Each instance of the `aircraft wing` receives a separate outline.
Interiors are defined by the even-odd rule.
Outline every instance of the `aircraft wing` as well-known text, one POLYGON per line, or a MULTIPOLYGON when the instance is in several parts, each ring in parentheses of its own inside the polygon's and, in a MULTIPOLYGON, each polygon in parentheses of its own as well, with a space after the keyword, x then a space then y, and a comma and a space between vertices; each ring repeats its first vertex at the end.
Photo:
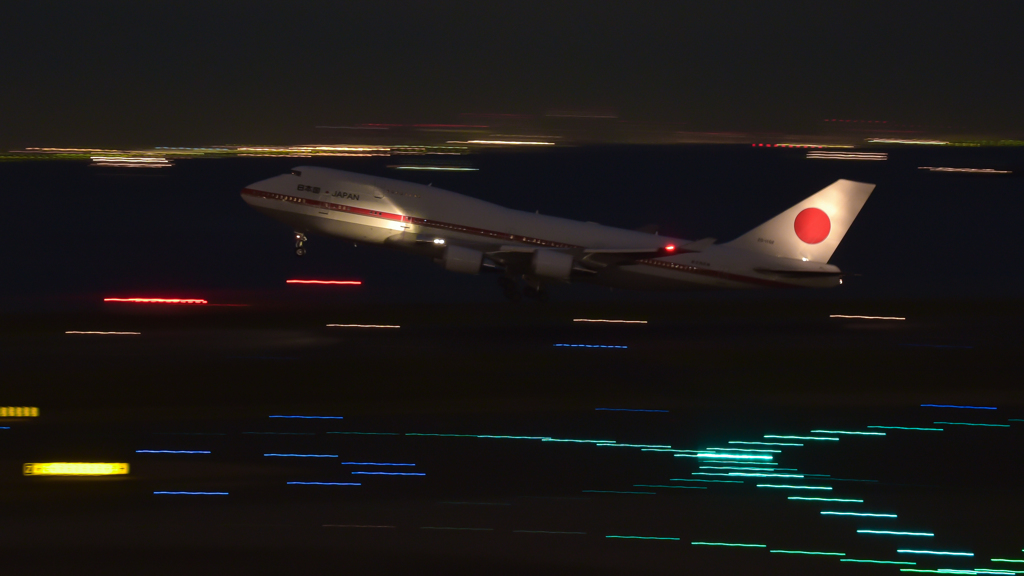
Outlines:
POLYGON ((626 248, 622 249, 610 248, 538 248, 527 246, 503 246, 498 250, 486 254, 489 258, 507 267, 528 268, 533 253, 538 250, 555 250, 573 255, 577 263, 573 270, 581 272, 594 272, 594 269, 624 265, 644 258, 655 258, 690 252, 700 252, 715 243, 715 238, 707 238, 676 247, 672 245, 646 249, 626 248))

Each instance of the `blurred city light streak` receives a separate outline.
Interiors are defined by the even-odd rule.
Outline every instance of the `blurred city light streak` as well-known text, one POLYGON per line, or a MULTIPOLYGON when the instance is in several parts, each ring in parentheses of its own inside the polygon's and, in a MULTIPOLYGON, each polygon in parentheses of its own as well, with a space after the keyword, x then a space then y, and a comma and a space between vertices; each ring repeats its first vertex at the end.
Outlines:
POLYGON ((286 482, 286 484, 291 485, 319 485, 342 486, 360 486, 362 483, 355 483, 333 482, 300 482, 294 481, 292 482, 286 482))
POLYGON ((956 425, 973 426, 996 427, 1010 427, 1010 425, 1000 424, 971 423, 959 422, 932 422, 935 424, 956 425))
POLYGON ((123 156, 91 156, 92 166, 119 167, 136 168, 166 168, 175 165, 171 161, 163 157, 145 157, 123 156))
POLYGON ((165 304, 198 305, 204 305, 209 303, 204 299, 190 299, 168 298, 152 298, 132 297, 130 298, 104 298, 103 302, 130 303, 165 304))
POLYGON ((817 440, 828 441, 838 441, 840 438, 822 437, 811 437, 793 436, 771 435, 765 435, 764 438, 785 439, 817 440))
POLYGON ((98 463, 76 462, 51 462, 49 463, 25 463, 23 467, 23 475, 28 476, 92 476, 125 475, 129 474, 129 463, 98 463))
POLYGON ((685 489, 708 489, 704 486, 683 486, 661 485, 634 485, 634 487, 647 487, 662 488, 685 489))
POLYGON ((909 536, 920 536, 933 537, 934 533, 912 532, 884 531, 878 530, 858 529, 857 533, 890 535, 909 536))
POLYGON ((283 418, 306 419, 342 419, 345 417, 335 416, 312 416, 290 415, 270 415, 269 418, 283 418))
POLYGON ((363 462, 342 462, 341 465, 353 465, 386 466, 414 466, 417 464, 411 463, 385 463, 363 462))
POLYGON ((364 324, 327 324, 326 327, 335 327, 358 328, 383 328, 396 329, 402 327, 399 325, 386 325, 364 324))
POLYGON ((646 409, 635 409, 613 408, 595 408, 595 411, 617 411, 640 412, 647 412, 668 413, 670 410, 646 409))
POLYGON ((926 428, 910 427, 888 426, 867 426, 868 428, 887 429, 907 430, 928 431, 942 431, 945 429, 939 428, 926 428))
POLYGON ((361 285, 362 281, 355 281, 315 280, 308 280, 290 279, 285 281, 288 284, 301 284, 324 285, 361 285))
POLYGON ((810 555, 817 555, 840 556, 845 556, 845 553, 827 552, 808 551, 790 550, 783 550, 770 550, 771 553, 801 554, 810 555))
POLYGON ((847 315, 833 314, 828 317, 833 318, 858 319, 883 320, 892 320, 903 321, 907 319, 904 317, 870 316, 856 315, 847 315))
POLYGON ((648 492, 626 491, 597 490, 582 490, 582 492, 587 493, 602 493, 625 494, 652 495, 656 495, 656 492, 648 492))
POLYGON ((897 514, 877 513, 869 513, 847 512, 827 511, 823 511, 819 514, 824 515, 851 516, 866 517, 873 517, 896 518, 897 514))
POLYGON ((925 554, 938 555, 967 556, 972 557, 975 555, 969 552, 952 552, 940 551, 918 550, 902 549, 898 549, 897 552, 900 553, 925 554))
POLYGON ((554 344, 555 347, 587 348, 598 348, 621 349, 627 349, 629 346, 619 345, 598 345, 576 344, 554 344))
POLYGON ((176 450, 136 450, 136 453, 158 453, 181 454, 210 454, 210 451, 198 451, 176 450))
POLYGON ((782 446, 793 446, 800 447, 805 445, 801 443, 783 443, 761 442, 732 441, 729 441, 729 444, 759 445, 782 446))
POLYGON ((887 153, 883 152, 840 152, 818 151, 808 151, 806 155, 806 159, 825 159, 848 160, 883 161, 887 160, 887 153))
POLYGON ((921 407, 932 407, 951 408, 970 409, 974 409, 995 410, 999 408, 995 407, 968 406, 958 405, 946 405, 926 404, 922 404, 921 407))
POLYGON ((912 139, 901 139, 879 138, 871 138, 866 140, 871 143, 887 143, 908 144, 931 145, 946 145, 950 142, 934 140, 912 139))
POLYGON ((825 501, 843 502, 856 503, 862 503, 865 501, 858 499, 851 499, 829 498, 801 497, 795 496, 789 496, 788 499, 792 500, 825 501))
POLYGON ((38 407, 28 406, 0 406, 0 417, 39 417, 40 412, 38 407))
POLYGON ((410 473, 388 472, 359 471, 354 471, 350 474, 357 475, 378 475, 401 476, 425 476, 425 473, 410 473))
POLYGON ((823 430, 812 430, 811 433, 843 434, 854 435, 867 435, 880 436, 884 436, 887 434, 880 432, 865 432, 845 431, 823 430))
POLYGON ((616 535, 607 535, 606 538, 627 539, 635 539, 658 540, 672 540, 677 541, 681 539, 677 537, 660 537, 638 536, 616 535))
POLYGON ((743 460, 748 459, 770 460, 774 458, 769 455, 738 454, 707 453, 701 453, 697 454, 697 458, 731 458, 743 460))
POLYGON ((691 545, 719 546, 736 547, 752 547, 765 548, 768 546, 761 544, 755 544, 733 543, 711 542, 691 542, 691 545))
POLYGON ((690 482, 697 482, 720 483, 744 483, 743 481, 737 480, 723 480, 701 479, 686 479, 670 478, 669 481, 690 482))
POLYGON ((1005 170, 999 170, 988 168, 981 169, 971 168, 936 167, 925 167, 923 166, 918 168, 934 172, 960 173, 983 174, 1011 174, 1013 171, 1005 170))
POLYGON ((820 490, 832 490, 832 487, 822 486, 811 486, 789 485, 760 484, 759 484, 756 486, 759 488, 772 488, 795 489, 820 490))
POLYGON ((908 565, 916 565, 916 562, 902 561, 889 561, 877 560, 861 559, 843 558, 839 560, 842 562, 851 562, 868 563, 885 564, 908 565))
POLYGON ((646 324, 649 322, 645 320, 629 320, 607 319, 584 319, 573 319, 573 322, 594 323, 609 323, 632 324, 646 324))
POLYGON ((155 495, 229 495, 229 492, 201 492, 179 491, 156 491, 152 493, 155 495))
POLYGON ((263 455, 266 457, 298 457, 321 458, 337 458, 337 455, 329 455, 307 454, 290 454, 271 453, 263 455))
POLYGON ((555 142, 530 141, 518 141, 496 140, 470 140, 464 142, 454 141, 450 141, 447 143, 462 144, 460 143, 493 145, 517 145, 540 146, 548 146, 555 145, 555 142))
POLYGON ((65 334, 78 335, 141 335, 141 332, 117 331, 66 331, 65 334))

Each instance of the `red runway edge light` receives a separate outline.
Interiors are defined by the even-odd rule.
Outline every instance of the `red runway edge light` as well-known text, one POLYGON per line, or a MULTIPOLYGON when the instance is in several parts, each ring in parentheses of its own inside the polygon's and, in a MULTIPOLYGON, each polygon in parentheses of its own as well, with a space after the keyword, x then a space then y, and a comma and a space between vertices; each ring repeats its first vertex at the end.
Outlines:
POLYGON ((306 280, 290 279, 285 282, 291 284, 303 284, 326 285, 361 285, 362 281, 352 281, 348 280, 344 281, 326 280, 306 280))
POLYGON ((139 298, 104 298, 104 302, 136 303, 157 304, 175 304, 198 305, 205 305, 209 302, 204 299, 189 299, 167 298, 139 298))

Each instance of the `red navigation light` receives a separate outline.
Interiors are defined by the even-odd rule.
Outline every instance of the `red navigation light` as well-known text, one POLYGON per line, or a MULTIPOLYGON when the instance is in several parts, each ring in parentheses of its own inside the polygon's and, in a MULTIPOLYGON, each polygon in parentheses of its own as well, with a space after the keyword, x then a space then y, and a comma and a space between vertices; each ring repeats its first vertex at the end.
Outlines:
POLYGON ((676 250, 676 246, 674 245, 668 245, 664 247, 664 248, 666 252, 673 252, 676 250))
POLYGON ((188 299, 166 298, 104 298, 104 302, 144 303, 157 304, 178 304, 201 305, 209 304, 206 299, 188 299))
POLYGON ((339 281, 317 280, 300 280, 290 279, 285 282, 289 284, 306 284, 329 285, 361 285, 362 281, 339 281))

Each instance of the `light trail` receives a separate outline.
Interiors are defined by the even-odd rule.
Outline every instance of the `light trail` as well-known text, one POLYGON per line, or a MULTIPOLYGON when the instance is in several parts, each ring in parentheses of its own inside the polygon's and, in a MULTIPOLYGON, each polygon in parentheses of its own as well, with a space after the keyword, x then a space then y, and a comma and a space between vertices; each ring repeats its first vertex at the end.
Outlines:
POLYGON ((948 405, 926 404, 922 404, 921 407, 933 407, 948 408, 971 409, 997 410, 997 407, 968 406, 962 405, 948 405))
POLYGON ((159 453, 182 454, 210 454, 210 451, 197 451, 175 450, 136 450, 136 453, 159 453))
POLYGON ((856 315, 846 315, 834 314, 829 316, 831 318, 861 319, 880 320, 892 320, 903 321, 907 319, 904 317, 870 316, 856 315))
MULTIPOLYGON (((635 409, 613 408, 595 408, 595 411, 616 411, 639 412, 645 412, 668 413, 670 410, 648 409, 635 409)), ((670 446, 663 446, 667 448, 670 446)))
POLYGON ((816 555, 839 556, 845 556, 845 553, 827 552, 806 551, 790 550, 770 550, 771 553, 801 554, 810 555, 816 555))
POLYGON ((375 328, 396 329, 402 327, 399 325, 386 325, 364 324, 327 324, 326 327, 334 327, 357 328, 375 328))
POLYGON ((867 426, 868 428, 887 429, 909 430, 926 431, 942 431, 945 429, 939 428, 927 428, 909 427, 887 426, 867 426))
POLYGON ((764 438, 785 439, 817 440, 826 441, 838 441, 840 438, 822 437, 811 437, 793 436, 771 435, 765 435, 764 438))
POLYGON ((972 426, 995 427, 1010 427, 1010 425, 998 424, 973 423, 957 422, 933 422, 934 424, 957 425, 972 426))
POLYGON ((21 418, 22 417, 39 417, 40 412, 38 407, 30 406, 2 406, 0 409, 0 418, 11 417, 21 418))
POLYGON ((269 418, 280 418, 303 419, 342 419, 345 417, 335 416, 313 416, 291 415, 270 415, 269 418))
POLYGON ((820 433, 837 434, 860 435, 884 436, 887 434, 880 432, 867 432, 845 431, 819 430, 812 430, 811 433, 820 433))
POLYGON ((155 495, 229 495, 229 492, 197 492, 175 491, 156 491, 152 493, 155 495))
POLYGON ((379 472, 359 471, 355 471, 350 474, 357 475, 378 475, 401 476, 425 476, 425 473, 409 473, 387 472, 379 472))
POLYGON ((272 453, 264 454, 265 457, 300 457, 323 458, 337 458, 339 455, 328 455, 306 454, 294 454, 272 453))
POLYGON ((129 471, 129 463, 99 463, 77 462, 51 462, 47 463, 26 463, 23 467, 23 475, 28 476, 95 476, 118 475, 127 475, 129 471))
POLYGON ((609 323, 632 324, 646 324, 649 322, 645 320, 628 320, 606 319, 573 319, 573 322, 596 323, 609 323))
POLYGON ((306 280, 290 279, 285 281, 288 284, 302 284, 325 285, 361 285, 362 281, 344 281, 322 280, 306 280))
POLYGON ((615 535, 607 535, 606 538, 629 539, 635 539, 658 540, 672 540, 677 541, 681 538, 673 537, 653 537, 637 536, 615 535))
POLYGON ((824 501, 844 502, 857 503, 862 503, 865 501, 858 499, 851 499, 829 498, 801 497, 791 496, 787 499, 791 500, 824 501))
POLYGON ((627 349, 629 346, 621 345, 598 345, 576 344, 554 344, 555 347, 585 348, 617 349, 627 349))
POLYGON ((874 534, 890 535, 911 536, 922 536, 931 537, 935 535, 932 533, 903 532, 893 531, 887 531, 873 530, 861 529, 856 531, 857 533, 874 534))
POLYGON ((981 169, 971 168, 938 167, 937 167, 920 167, 918 168, 934 172, 959 173, 984 174, 1011 174, 1013 171, 1005 170, 999 170, 988 168, 981 169))
POLYGON ((152 298, 132 297, 130 298, 104 298, 103 302, 132 303, 172 304, 191 305, 204 305, 209 303, 204 299, 189 299, 167 298, 152 298))
POLYGON ((65 334, 78 335, 141 335, 141 332, 111 331, 66 331, 65 334))
POLYGON ((761 544, 755 544, 733 543, 709 542, 691 542, 691 545, 721 546, 736 547, 750 547, 765 548, 768 546, 761 544))
POLYGON ((936 551, 920 550, 898 549, 897 552, 900 553, 926 554, 937 555, 941 555, 964 556, 972 557, 975 555, 973 553, 965 552, 954 552, 936 551))
POLYGON ((805 445, 801 443, 783 443, 761 442, 730 441, 729 440, 729 444, 759 445, 782 446, 793 446, 800 447, 805 445))
POLYGON ((352 486, 360 486, 360 483, 353 483, 331 482, 300 482, 296 481, 294 482, 286 482, 286 484, 291 485, 327 485, 352 486))
POLYGON ((814 486, 786 485, 762 484, 758 484, 757 487, 760 488, 774 488, 797 489, 820 490, 832 490, 832 487, 814 486))
POLYGON ((823 511, 819 513, 822 515, 854 516, 865 517, 876 517, 895 518, 898 516, 895 514, 877 513, 868 513, 846 512, 823 511))

